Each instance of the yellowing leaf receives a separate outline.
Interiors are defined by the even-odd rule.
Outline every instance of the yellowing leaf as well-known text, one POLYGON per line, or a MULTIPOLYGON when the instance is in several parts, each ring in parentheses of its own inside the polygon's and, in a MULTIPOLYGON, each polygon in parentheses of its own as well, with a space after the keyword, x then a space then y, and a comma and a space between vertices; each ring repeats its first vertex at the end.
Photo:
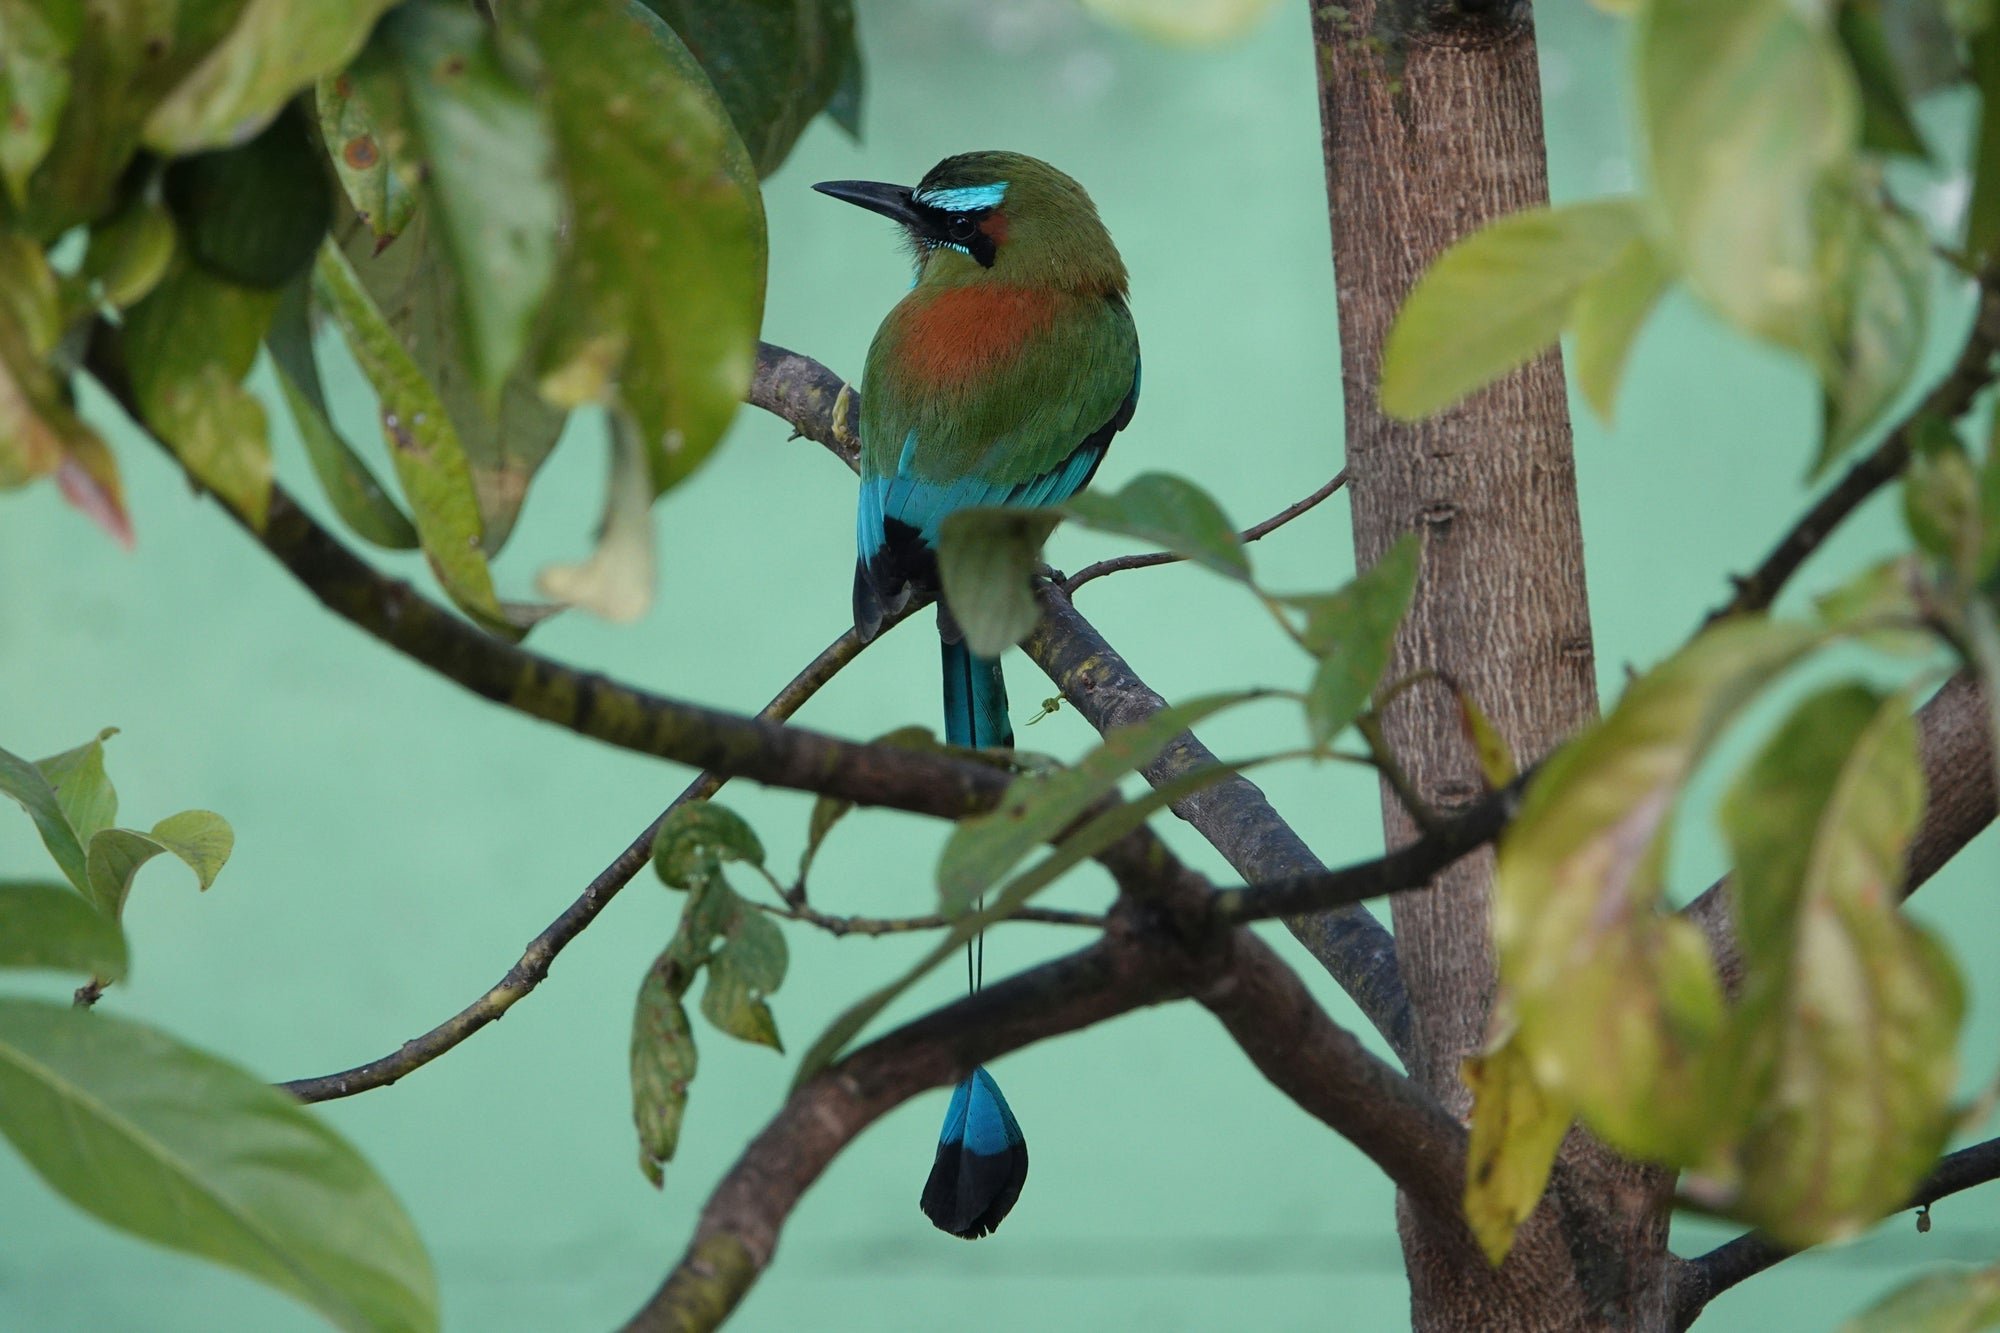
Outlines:
POLYGON ((1712 1147, 1711 1114, 1717 1042, 1726 1015, 1707 944, 1692 923, 1662 913, 1659 902, 1668 825, 1683 784, 1722 728, 1768 681, 1824 639, 1826 630, 1747 617, 1720 623, 1635 682, 1609 715, 1546 761, 1524 798, 1522 812, 1501 843, 1496 870, 1494 930, 1502 983, 1514 1001, 1519 1041, 1540 1086, 1575 1103, 1579 1114, 1601 1138, 1631 1155, 1684 1164, 1702 1160, 1712 1147))
POLYGON ((622 412, 613 412, 611 421, 610 468, 604 512, 595 548, 587 561, 579 564, 558 564, 545 567, 537 577, 537 590, 553 601, 583 608, 614 622, 635 622, 651 605, 656 577, 654 534, 650 514, 653 495, 646 452, 633 427, 622 412))
POLYGON ((238 285, 181 260, 147 296, 127 313, 123 339, 134 392, 145 421, 199 482, 241 515, 255 529, 262 530, 268 506, 272 475, 264 409, 242 386, 275 307, 276 293, 238 285))
POLYGON ((1601 420, 1610 423, 1623 370, 1638 333, 1676 276, 1671 264, 1646 237, 1634 238, 1611 263, 1580 287, 1570 320, 1573 355, 1569 366, 1586 401, 1601 420))
POLYGON ((380 397, 382 422, 396 470, 432 568, 455 603, 490 629, 517 637, 524 624, 499 604, 480 540, 481 522, 465 451, 437 394, 413 362, 366 293, 341 251, 330 243, 323 247, 314 272, 316 298, 339 320, 352 351, 380 397))
POLYGON ((1739 1105, 1746 1129, 1733 1154, 1734 1180, 1722 1183, 1733 1213, 1789 1246, 1802 1247, 1853 1234, 1901 1206, 1934 1163, 1952 1126, 1955 1039, 1966 1001, 1955 968, 1943 946, 1899 910, 1905 853, 1923 812, 1924 796, 1916 723, 1908 700, 1853 683, 1824 689, 1803 701, 1736 782, 1723 806, 1723 824, 1735 854, 1732 900, 1745 961, 1745 996, 1733 1020, 1739 1105))
POLYGON ((84 18, 81 0, 0 0, 0 109, 0 185, 17 206, 25 201, 27 180, 53 142, 59 117, 71 91, 70 63, 84 18))
POLYGON ((265 125, 292 96, 325 74, 345 66, 361 48, 377 18, 394 0, 249 0, 242 4, 233 29, 151 113, 145 124, 145 143, 169 156, 229 146, 245 141, 265 125))
POLYGON ((1637 19, 1639 107, 1652 181, 1676 263, 1698 295, 1734 326, 1810 357, 1817 357, 1825 336, 1814 197, 1828 175, 1852 162, 1858 146, 1859 110, 1854 77, 1830 24, 1829 6, 1793 4, 1788 0, 1650 0, 1637 19))
POLYGON ((1573 1119, 1573 1107, 1536 1084, 1530 1061, 1510 1036, 1462 1064, 1462 1077, 1474 1096, 1467 1155, 1466 1218, 1490 1263, 1497 1267, 1505 1259, 1520 1225, 1531 1215, 1541 1198, 1559 1148, 1573 1119))
POLYGON ((1434 414, 1526 362, 1558 340, 1586 283, 1616 263, 1642 231, 1643 217, 1635 200, 1615 199, 1528 211, 1503 218, 1459 241, 1432 265, 1405 301, 1384 344, 1380 391, 1382 411, 1411 421, 1434 414))
POLYGON ((1819 215, 1821 280, 1825 295, 1826 347, 1819 361, 1824 390, 1824 426, 1822 446, 1812 474, 1818 477, 1894 403, 1918 369, 1924 349, 1932 264, 1930 242, 1921 223, 1882 203, 1876 191, 1857 183, 1850 189, 1827 189, 1819 215))
POLYGON ((1956 1269, 1928 1273, 1898 1287, 1866 1311, 1841 1325, 1837 1333, 1980 1333, 2000 1325, 2000 1265, 1978 1269, 1956 1269))

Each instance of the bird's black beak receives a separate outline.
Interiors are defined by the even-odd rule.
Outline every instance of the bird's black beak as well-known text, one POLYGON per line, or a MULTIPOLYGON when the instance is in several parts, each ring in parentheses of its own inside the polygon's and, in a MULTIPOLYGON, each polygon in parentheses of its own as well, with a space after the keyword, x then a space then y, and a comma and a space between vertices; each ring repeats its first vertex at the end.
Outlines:
POLYGON ((908 227, 924 229, 928 220, 915 208, 910 187, 877 182, 848 180, 816 183, 812 188, 819 192, 886 216, 908 227))

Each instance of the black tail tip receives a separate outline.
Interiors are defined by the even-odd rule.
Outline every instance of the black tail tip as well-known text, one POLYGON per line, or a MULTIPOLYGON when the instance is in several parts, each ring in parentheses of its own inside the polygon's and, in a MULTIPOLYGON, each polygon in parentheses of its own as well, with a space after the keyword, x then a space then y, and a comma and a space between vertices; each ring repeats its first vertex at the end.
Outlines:
POLYGON ((919 1201, 923 1212, 936 1228, 962 1239, 979 1239, 997 1230, 1019 1198, 1028 1172, 1028 1152, 1024 1141, 1013 1142, 1000 1154, 973 1153, 962 1142, 939 1143, 933 1166, 919 1201))

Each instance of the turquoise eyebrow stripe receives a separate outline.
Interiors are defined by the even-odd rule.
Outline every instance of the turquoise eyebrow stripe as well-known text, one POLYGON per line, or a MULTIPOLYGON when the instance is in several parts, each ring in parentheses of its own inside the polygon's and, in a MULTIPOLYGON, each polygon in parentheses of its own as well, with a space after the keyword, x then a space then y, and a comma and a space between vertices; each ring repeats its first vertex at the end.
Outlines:
POLYGON ((918 202, 932 207, 955 211, 965 211, 998 207, 1004 199, 1009 182, 999 181, 988 185, 970 186, 920 192, 914 195, 918 202))

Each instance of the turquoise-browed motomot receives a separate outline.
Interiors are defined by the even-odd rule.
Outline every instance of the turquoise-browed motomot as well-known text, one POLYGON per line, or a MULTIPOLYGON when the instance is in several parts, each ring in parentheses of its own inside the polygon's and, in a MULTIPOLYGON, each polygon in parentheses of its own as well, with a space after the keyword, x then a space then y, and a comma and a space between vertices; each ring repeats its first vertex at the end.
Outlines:
MULTIPOLYGON (((913 187, 854 181, 826 182, 814 188, 900 222, 915 254, 916 282, 881 325, 868 354, 863 384, 861 474, 853 606, 856 629, 865 640, 918 591, 937 592, 936 543, 947 514, 977 506, 1058 504, 1086 485, 1136 405, 1141 374, 1138 343, 1128 304, 1127 272, 1087 193, 1070 177, 1037 159, 1010 152, 977 152, 946 158, 913 187)), ((1026 1145, 998 1087, 981 1069, 958 1085, 923 1201, 924 1212, 942 1229, 971 1238, 994 1230, 1018 1196, 1027 1166, 1026 1145), (1004 1152, 964 1128, 973 1123, 1004 1127, 1004 1152)), ((974 747, 1012 747, 1013 737, 1000 662, 971 655, 946 606, 940 605, 946 741, 974 747)))

